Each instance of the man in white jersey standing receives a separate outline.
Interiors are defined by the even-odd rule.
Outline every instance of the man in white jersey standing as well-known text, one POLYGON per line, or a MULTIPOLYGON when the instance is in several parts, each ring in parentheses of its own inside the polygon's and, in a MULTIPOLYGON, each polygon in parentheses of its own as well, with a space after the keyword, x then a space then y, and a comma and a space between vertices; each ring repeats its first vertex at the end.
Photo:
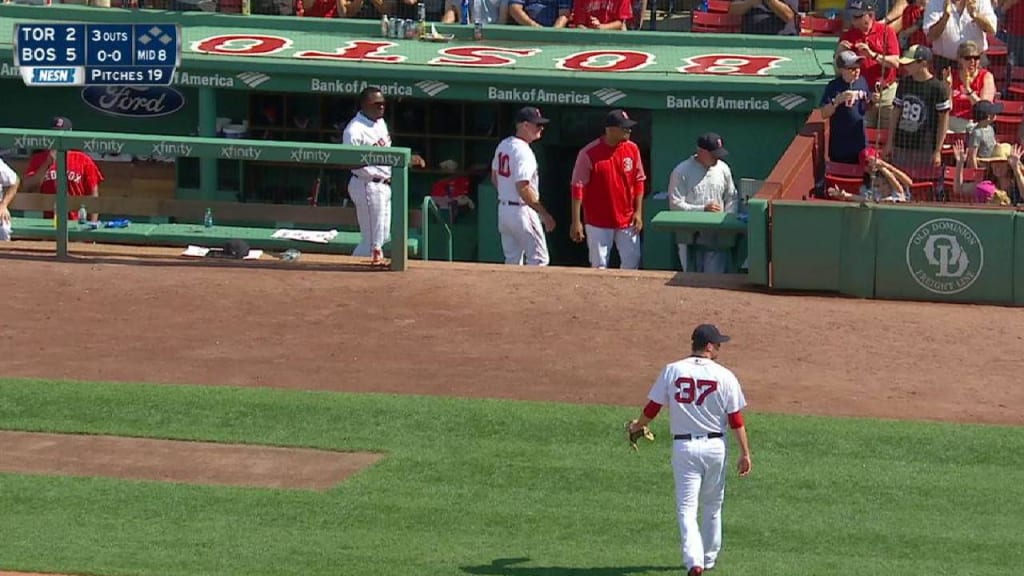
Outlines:
POLYGON ((9 207, 17 193, 20 181, 15 171, 8 166, 1 158, 0 161, 0 241, 9 241, 11 238, 11 218, 9 207))
POLYGON ((499 143, 492 161, 491 181, 497 189, 498 201, 498 229, 501 236, 505 263, 512 265, 523 265, 524 257, 527 265, 546 266, 550 260, 545 234, 555 229, 555 220, 540 202, 538 164, 530 144, 541 138, 544 128, 549 122, 536 107, 523 107, 515 116, 515 135, 507 137, 499 143))
POLYGON ((639 419, 630 422, 630 432, 641 430, 655 418, 663 406, 668 405, 673 442, 671 459, 674 475, 683 562, 690 576, 698 576, 715 566, 721 547, 722 530, 721 511, 725 493, 726 453, 725 426, 732 428, 741 451, 738 466, 739 476, 746 476, 751 470, 750 450, 741 410, 747 405, 739 383, 732 371, 716 362, 722 343, 729 341, 714 325, 702 324, 692 333, 692 356, 666 365, 649 393, 649 401, 639 419), (698 506, 703 510, 698 524, 698 506))
MULTIPOLYGON (((384 264, 382 245, 390 240, 391 212, 391 166, 366 166, 353 170, 348 186, 349 195, 355 206, 362 240, 351 255, 361 257, 370 256, 372 265, 384 264)), ((360 110, 347 125, 343 133, 343 144, 356 146, 391 147, 391 137, 384 117, 386 102, 380 88, 369 86, 359 94, 360 110)), ((419 156, 413 154, 410 165, 414 167, 424 166, 424 160, 419 156)))

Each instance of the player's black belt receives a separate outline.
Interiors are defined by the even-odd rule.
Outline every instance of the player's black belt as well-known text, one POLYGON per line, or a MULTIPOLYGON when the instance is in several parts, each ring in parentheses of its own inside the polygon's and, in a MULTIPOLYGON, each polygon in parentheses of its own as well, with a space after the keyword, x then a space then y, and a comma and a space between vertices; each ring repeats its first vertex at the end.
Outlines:
POLYGON ((501 205, 518 206, 522 206, 526 205, 522 202, 518 201, 512 201, 500 200, 497 202, 501 205))
POLYGON ((373 178, 369 180, 374 183, 381 183, 389 185, 391 184, 391 179, 389 178, 373 178))
MULTIPOLYGON (((706 436, 699 434, 695 435, 687 434, 678 434, 673 436, 674 440, 691 440, 695 436, 701 437, 706 436)), ((707 438, 724 438, 724 433, 713 432, 706 435, 707 438)))

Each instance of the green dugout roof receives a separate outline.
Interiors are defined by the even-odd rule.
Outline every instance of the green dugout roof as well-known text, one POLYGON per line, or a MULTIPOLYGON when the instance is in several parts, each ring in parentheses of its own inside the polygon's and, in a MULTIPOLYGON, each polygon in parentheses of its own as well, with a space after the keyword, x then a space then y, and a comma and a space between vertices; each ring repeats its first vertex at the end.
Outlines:
POLYGON ((105 23, 180 22, 183 31, 182 65, 174 82, 180 86, 209 86, 226 89, 355 94, 368 84, 378 84, 391 96, 572 105, 617 106, 651 109, 766 111, 791 112, 811 110, 833 71, 831 60, 836 39, 824 38, 702 34, 670 32, 610 32, 540 29, 511 26, 487 26, 482 42, 472 40, 472 27, 436 25, 439 32, 456 34, 456 40, 444 44, 382 37, 378 21, 300 18, 281 16, 251 16, 59 6, 43 7, 0 5, 0 77, 18 78, 12 52, 14 24, 33 22, 96 22, 105 23), (242 55, 237 53, 251 46, 264 54, 242 55))

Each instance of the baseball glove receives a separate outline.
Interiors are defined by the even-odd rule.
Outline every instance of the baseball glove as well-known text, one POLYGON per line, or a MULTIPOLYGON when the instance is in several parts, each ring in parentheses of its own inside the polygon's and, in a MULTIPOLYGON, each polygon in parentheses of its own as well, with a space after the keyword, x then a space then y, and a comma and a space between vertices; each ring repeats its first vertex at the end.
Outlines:
POLYGON ((641 428, 634 431, 631 429, 631 425, 637 421, 635 420, 625 422, 626 435, 630 446, 636 452, 638 449, 637 441, 641 438, 645 438, 649 441, 654 441, 655 437, 653 433, 648 426, 644 426, 641 428))

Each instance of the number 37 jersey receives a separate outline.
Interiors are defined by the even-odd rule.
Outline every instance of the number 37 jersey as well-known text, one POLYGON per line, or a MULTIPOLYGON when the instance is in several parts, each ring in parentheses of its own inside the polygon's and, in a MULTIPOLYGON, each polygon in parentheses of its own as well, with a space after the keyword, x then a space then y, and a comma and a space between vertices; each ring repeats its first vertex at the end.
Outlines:
POLYGON ((510 136, 501 141, 497 147, 492 162, 492 169, 496 178, 498 199, 511 202, 521 201, 516 183, 522 181, 528 181, 539 196, 539 185, 538 164, 533 151, 525 141, 515 136, 510 136))
POLYGON ((703 434, 726 431, 729 414, 738 412, 747 405, 738 380, 730 370, 707 358, 689 357, 666 366, 650 390, 648 399, 669 408, 671 430, 673 434, 703 434))

